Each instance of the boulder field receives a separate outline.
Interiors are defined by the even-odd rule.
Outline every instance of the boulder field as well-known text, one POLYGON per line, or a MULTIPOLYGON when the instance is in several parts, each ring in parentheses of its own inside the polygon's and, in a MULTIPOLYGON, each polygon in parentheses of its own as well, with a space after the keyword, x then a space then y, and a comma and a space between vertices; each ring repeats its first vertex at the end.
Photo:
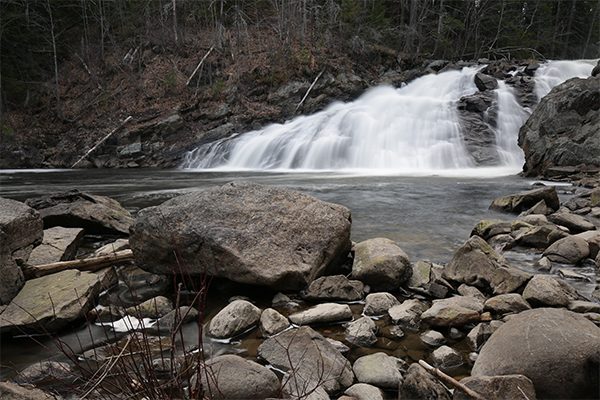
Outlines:
MULTIPOLYGON (((262 286, 279 292, 265 309, 253 304, 252 298, 232 298, 229 304, 203 321, 202 310, 176 304, 164 296, 152 297, 142 303, 126 307, 115 304, 90 313, 101 292, 115 286, 118 268, 112 267, 95 272, 68 270, 32 280, 11 289, 18 294, 0 309, 0 328, 4 335, 63 330, 79 323, 85 317, 127 328, 130 334, 121 341, 86 351, 80 358, 106 364, 118 352, 134 358, 145 351, 156 376, 187 373, 180 369, 192 362, 201 373, 189 382, 200 385, 214 398, 296 398, 308 395, 312 399, 466 399, 470 388, 486 399, 518 398, 523 392, 529 399, 598 398, 600 349, 600 287, 587 299, 570 284, 578 276, 590 280, 590 268, 600 268, 597 189, 585 190, 561 205, 554 187, 545 187, 495 200, 491 206, 510 205, 501 211, 520 213, 513 223, 482 220, 474 227, 471 235, 445 266, 424 259, 413 263, 397 243, 381 237, 354 244, 350 242, 351 212, 344 207, 327 203, 293 191, 247 182, 233 182, 223 186, 185 195, 139 212, 135 221, 125 215, 131 233, 129 240, 136 266, 153 272, 149 285, 172 281, 173 265, 185 266, 191 279, 221 276, 260 291, 262 286), (192 350, 172 359, 159 349, 177 346, 164 332, 172 332, 204 322, 207 340, 225 341, 238 340, 254 330, 262 333, 253 357, 219 353, 200 361, 190 361, 192 350), (471 376, 461 380, 458 388, 422 367, 410 353, 378 351, 380 340, 402 341, 406 332, 420 332, 420 341, 431 353, 426 360, 446 373, 473 363, 471 376), (528 273, 512 266, 501 253, 514 245, 527 246, 535 241, 539 259, 528 273), (338 327, 342 334, 330 339, 323 327, 338 327), (141 338, 158 343, 143 349, 141 338), (149 321, 146 329, 131 321, 149 321), (538 265, 544 273, 532 273, 538 265)), ((32 254, 59 231, 53 227, 43 231, 40 213, 22 203, 1 199, 4 215, 3 232, 13 232, 6 256, 27 267, 32 259, 17 248, 31 247, 26 253, 32 254), (15 225, 32 228, 18 233, 15 225)), ((0 390, 14 391, 14 383, 29 382, 77 368, 69 363, 59 368, 43 362, 25 370, 11 382, 0 384, 0 390)), ((105 213, 114 214, 113 202, 83 193, 74 197, 110 206, 105 213)), ((97 251, 98 255, 128 246, 122 239, 97 251)), ((68 257, 73 253, 71 241, 60 240, 68 257)))

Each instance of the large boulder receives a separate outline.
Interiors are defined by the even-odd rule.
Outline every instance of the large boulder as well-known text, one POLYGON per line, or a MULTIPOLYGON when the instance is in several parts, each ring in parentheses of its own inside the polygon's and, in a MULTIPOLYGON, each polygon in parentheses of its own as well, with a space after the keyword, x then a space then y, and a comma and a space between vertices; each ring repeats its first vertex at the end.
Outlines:
POLYGON ((546 205, 553 210, 558 210, 560 206, 560 202, 556 190, 554 186, 548 186, 511 195, 496 199, 492 203, 489 208, 490 210, 508 213, 514 213, 518 214, 531 208, 542 200, 544 200, 546 205))
POLYGON ((58 193, 37 198, 26 199, 26 204, 35 209, 39 212, 44 221, 44 228, 47 229, 56 226, 84 228, 87 234, 112 234, 125 235, 129 234, 129 228, 133 222, 132 215, 115 200, 104 196, 93 195, 77 190, 58 193))
MULTIPOLYGON (((533 384, 530 379, 522 375, 506 375, 502 376, 490 376, 466 377, 459 382, 489 400, 526 399, 531 400, 536 400, 537 398, 533 384)), ((458 386, 455 390, 453 400, 472 400, 472 397, 466 393, 458 386)))
POLYGON ((573 78, 555 87, 545 96, 519 132, 518 145, 524 149, 526 162, 524 166, 524 171, 527 176, 546 175, 552 167, 576 166, 584 164, 600 167, 600 75, 586 79, 573 78))
POLYGON ((354 378, 350 363, 345 359, 337 349, 322 336, 309 327, 300 328, 286 331, 276 336, 266 340, 258 347, 258 355, 276 368, 285 371, 290 371, 293 375, 293 379, 305 383, 305 389, 310 390, 321 385, 329 394, 343 390, 352 385, 354 378))
POLYGON ((335 275, 321 277, 312 282, 309 287, 302 291, 300 294, 303 299, 311 301, 354 301, 361 300, 364 296, 364 285, 361 281, 348 279, 343 275, 335 275))
POLYGON ((246 300, 235 300, 222 309, 210 322, 208 328, 208 334, 213 337, 222 339, 232 337, 242 333, 260 322, 261 310, 246 300))
POLYGON ((185 264, 187 273, 193 276, 208 274, 246 284, 267 286, 281 290, 300 290, 326 272, 334 271, 345 261, 351 247, 350 234, 351 222, 350 211, 345 207, 321 201, 307 195, 290 190, 247 182, 239 181, 171 199, 159 206, 141 210, 131 230, 130 242, 136 264, 148 271, 159 274, 171 274, 178 264, 185 264), (173 254, 181 254, 182 260, 176 260, 173 254))
POLYGON ((84 230, 80 228, 66 228, 58 226, 44 230, 44 236, 43 241, 39 246, 35 247, 31 253, 27 263, 33 266, 48 264, 61 261, 66 261, 75 259, 76 254, 84 235, 84 230))
POLYGON ((586 240, 580 237, 574 236, 568 236, 555 242, 544 251, 543 255, 553 262, 569 264, 576 264, 590 255, 589 245, 586 240))
POLYGON ((532 381, 538 398, 548 399, 585 398, 598 398, 600 387, 600 329, 590 321, 580 315, 564 309, 540 308, 522 312, 512 317, 493 334, 483 347, 473 367, 472 376, 512 375, 517 374, 524 375, 532 381))
POLYGON ((87 313, 94 307, 101 291, 105 290, 117 282, 117 275, 113 267, 102 269, 99 273, 84 272, 72 269, 27 281, 23 288, 0 316, 0 333, 9 332, 20 334, 24 332, 57 331, 83 319, 87 313))
POLYGON ((352 278, 362 281, 365 284, 370 285, 373 290, 382 291, 389 291, 394 290, 407 281, 412 274, 412 268, 408 256, 394 241, 384 238, 373 238, 357 244, 354 247, 354 262, 352 268, 352 278))
POLYGON ((13 200, 0 197, 0 305, 6 305, 17 295, 25 283, 24 277, 21 267, 28 258, 33 247, 42 242, 43 234, 43 222, 39 214, 33 209, 23 203, 13 200))

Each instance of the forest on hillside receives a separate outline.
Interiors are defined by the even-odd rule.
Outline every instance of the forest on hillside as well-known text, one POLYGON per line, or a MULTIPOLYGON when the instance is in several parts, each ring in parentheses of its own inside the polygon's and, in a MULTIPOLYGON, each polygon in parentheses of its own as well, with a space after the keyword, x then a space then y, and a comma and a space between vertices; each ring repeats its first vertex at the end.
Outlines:
POLYGON ((77 65, 85 70, 91 84, 90 90, 108 91, 111 74, 124 74, 139 80, 148 72, 147 53, 162 54, 173 65, 160 71, 163 93, 177 86, 194 89, 193 96, 203 91, 215 91, 232 81, 241 82, 250 78, 270 83, 287 80, 294 72, 312 77, 327 64, 344 63, 346 58, 366 67, 371 63, 392 63, 394 67, 409 68, 424 59, 571 59, 599 57, 600 29, 600 0, 233 0, 1 0, 0 5, 1 66, 0 111, 4 115, 17 109, 52 109, 55 117, 63 121, 73 117, 65 116, 63 94, 69 90, 65 77, 77 65), (195 59, 183 68, 177 61, 182 58, 195 59))

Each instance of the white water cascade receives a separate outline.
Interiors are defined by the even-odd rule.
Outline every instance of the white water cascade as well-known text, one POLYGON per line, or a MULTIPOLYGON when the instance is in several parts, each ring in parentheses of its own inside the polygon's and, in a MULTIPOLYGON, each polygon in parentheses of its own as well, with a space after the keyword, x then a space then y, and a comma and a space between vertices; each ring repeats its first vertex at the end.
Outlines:
MULTIPOLYGON (((192 169, 252 170, 330 170, 369 173, 420 174, 438 174, 450 171, 475 171, 475 165, 465 148, 455 103, 463 96, 475 93, 477 89, 474 83, 475 68, 464 68, 460 71, 452 71, 424 76, 401 88, 379 87, 372 89, 353 102, 332 104, 326 109, 313 115, 298 117, 284 124, 274 124, 259 130, 228 137, 198 148, 187 154, 182 167, 192 169)), ((517 144, 518 130, 530 114, 530 110, 520 106, 511 88, 501 81, 497 90, 498 112, 496 132, 496 146, 502 163, 497 167, 508 173, 519 172, 524 160, 523 153, 517 144)), ((541 65, 535 76, 537 95, 542 97, 554 86, 571 77, 588 77, 596 61, 559 61, 541 65)))

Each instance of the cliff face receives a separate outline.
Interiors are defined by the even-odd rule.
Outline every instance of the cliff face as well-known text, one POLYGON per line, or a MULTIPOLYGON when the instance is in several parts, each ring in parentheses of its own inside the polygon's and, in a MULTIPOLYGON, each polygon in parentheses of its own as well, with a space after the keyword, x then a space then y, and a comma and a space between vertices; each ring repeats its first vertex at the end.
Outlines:
POLYGON ((524 168, 525 175, 551 177, 566 173, 572 173, 578 170, 597 170, 600 165, 600 74, 596 74, 587 79, 573 78, 555 87, 548 95, 543 98, 524 126, 519 130, 519 146, 524 150, 526 161, 524 168))

